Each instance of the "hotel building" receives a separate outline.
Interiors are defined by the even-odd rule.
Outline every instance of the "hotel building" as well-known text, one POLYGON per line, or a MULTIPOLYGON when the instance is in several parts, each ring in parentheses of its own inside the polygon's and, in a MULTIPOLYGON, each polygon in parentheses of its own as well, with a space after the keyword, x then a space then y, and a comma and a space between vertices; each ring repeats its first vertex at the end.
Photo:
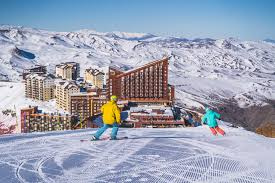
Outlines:
POLYGON ((76 80, 80 75, 80 67, 79 63, 73 62, 65 62, 67 63, 63 63, 56 65, 56 77, 62 78, 63 79, 72 80, 76 80))
POLYGON ((85 70, 85 82, 88 83, 89 83, 97 87, 102 89, 104 85, 104 80, 105 74, 97 69, 94 69, 90 68, 85 70))
POLYGON ((30 74, 26 76, 25 83, 25 97, 43 101, 47 101, 54 98, 54 93, 55 85, 53 76, 49 74, 40 75, 36 74, 30 74))
POLYGON ((168 85, 168 57, 163 59, 154 61, 140 67, 124 72, 113 68, 109 68, 109 72, 107 80, 107 84, 108 96, 116 95, 122 100, 126 100, 137 103, 151 103, 169 105, 173 104, 174 98, 174 86, 168 85))

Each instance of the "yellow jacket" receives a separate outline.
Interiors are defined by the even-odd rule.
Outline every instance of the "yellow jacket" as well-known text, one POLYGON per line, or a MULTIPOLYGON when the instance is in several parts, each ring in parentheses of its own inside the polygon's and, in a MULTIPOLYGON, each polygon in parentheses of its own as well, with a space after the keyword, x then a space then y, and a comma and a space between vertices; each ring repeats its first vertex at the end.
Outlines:
POLYGON ((120 110, 116 103, 113 101, 109 101, 109 102, 105 104, 101 107, 101 111, 103 114, 103 123, 106 124, 112 125, 113 124, 116 122, 119 124, 120 124, 121 120, 120 110))

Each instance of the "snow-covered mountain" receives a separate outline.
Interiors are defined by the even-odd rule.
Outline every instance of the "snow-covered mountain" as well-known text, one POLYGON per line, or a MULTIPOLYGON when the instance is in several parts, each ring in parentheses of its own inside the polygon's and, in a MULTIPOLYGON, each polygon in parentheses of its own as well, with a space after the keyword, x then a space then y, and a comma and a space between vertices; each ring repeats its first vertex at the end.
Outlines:
POLYGON ((274 183, 275 177, 275 161, 274 157, 275 149, 275 143, 274 139, 267 138, 239 128, 232 128, 221 125, 227 133, 226 137, 217 136, 213 136, 208 128, 204 127, 191 128, 163 129, 121 129, 117 136, 129 136, 126 140, 90 142, 91 134, 95 132, 95 129, 71 131, 24 134, 9 135, 0 137, 0 182, 20 182, 24 183, 41 182, 57 182, 61 183, 96 182, 119 182, 123 183, 132 182, 168 183, 175 182, 181 183, 185 182, 208 183, 274 183), (79 139, 87 139, 87 141, 81 143, 79 139))
POLYGON ((126 70, 139 66, 153 60, 162 58, 164 56, 170 56, 169 75, 169 83, 176 85, 176 92, 177 104, 183 106, 200 108, 205 103, 210 103, 216 107, 226 101, 236 102, 242 107, 248 107, 254 105, 260 106, 266 104, 268 100, 275 100, 275 44, 270 43, 263 41, 243 41, 233 38, 214 40, 216 39, 199 39, 189 40, 184 38, 172 37, 162 37, 149 34, 117 32, 113 32, 103 33, 92 30, 83 30, 72 32, 53 32, 23 27, 5 26, 0 26, 0 79, 7 80, 19 81, 22 70, 36 64, 40 64, 47 65, 50 72, 54 72, 54 65, 61 62, 72 61, 80 62, 83 75, 83 70, 90 66, 99 67, 114 65, 126 70))
POLYGON ((264 40, 265 42, 274 43, 275 45, 275 40, 271 39, 266 39, 264 40))

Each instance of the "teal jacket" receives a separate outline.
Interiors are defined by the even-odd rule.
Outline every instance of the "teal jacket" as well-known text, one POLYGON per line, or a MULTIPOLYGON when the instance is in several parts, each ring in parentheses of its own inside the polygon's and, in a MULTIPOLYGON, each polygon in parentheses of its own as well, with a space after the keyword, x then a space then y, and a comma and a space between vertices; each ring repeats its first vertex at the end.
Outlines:
POLYGON ((211 127, 217 127, 218 125, 217 120, 216 122, 217 117, 219 119, 221 115, 217 113, 210 109, 208 109, 202 118, 202 122, 205 123, 203 122, 207 122, 208 126, 211 127))

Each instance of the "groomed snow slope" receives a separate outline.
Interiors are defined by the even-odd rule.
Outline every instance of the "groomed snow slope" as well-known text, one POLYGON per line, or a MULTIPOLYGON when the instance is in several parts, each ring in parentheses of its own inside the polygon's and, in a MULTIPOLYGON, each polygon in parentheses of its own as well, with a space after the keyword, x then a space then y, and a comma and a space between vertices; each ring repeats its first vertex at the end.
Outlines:
POLYGON ((219 136, 215 137, 211 135, 208 129, 205 127, 172 129, 120 129, 119 136, 129 136, 128 140, 88 142, 80 142, 80 139, 88 139, 95 129, 74 131, 10 135, 0 137, 0 182, 10 183, 27 182, 62 182, 67 183, 72 182, 109 182, 151 182, 223 182, 234 183, 232 182, 249 183, 253 182, 270 183, 275 182, 275 161, 274 157, 275 151, 275 143, 274 139, 269 139, 241 129, 233 128, 222 126, 228 135, 224 137, 219 136))

